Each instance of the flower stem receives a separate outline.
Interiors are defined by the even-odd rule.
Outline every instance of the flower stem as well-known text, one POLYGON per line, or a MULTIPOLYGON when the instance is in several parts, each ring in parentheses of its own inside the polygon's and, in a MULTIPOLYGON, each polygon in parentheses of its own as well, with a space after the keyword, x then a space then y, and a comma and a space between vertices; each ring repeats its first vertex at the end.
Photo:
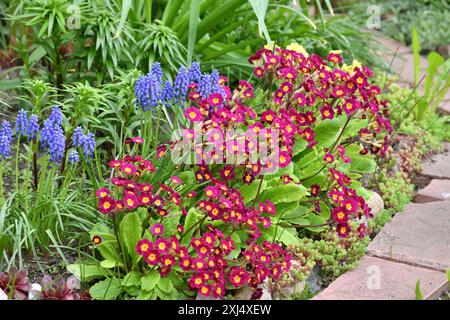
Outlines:
MULTIPOLYGON (((37 144, 36 145, 33 145, 34 151, 33 152, 33 174, 34 190, 36 191, 38 187, 38 171, 37 156, 38 158, 37 151, 37 144)), ((36 143, 36 139, 34 139, 33 142, 33 144, 35 144, 36 143)))
POLYGON ((257 200, 261 190, 262 184, 264 179, 264 175, 261 175, 260 178, 260 180, 258 188, 257 193, 253 202, 253 206, 254 206, 257 200))
POLYGON ((0 206, 3 205, 4 200, 3 193, 3 175, 2 162, 0 158, 0 206))
POLYGON ((21 135, 19 134, 17 138, 16 153, 15 161, 16 175, 15 191, 18 192, 19 190, 19 155, 20 139, 21 135))

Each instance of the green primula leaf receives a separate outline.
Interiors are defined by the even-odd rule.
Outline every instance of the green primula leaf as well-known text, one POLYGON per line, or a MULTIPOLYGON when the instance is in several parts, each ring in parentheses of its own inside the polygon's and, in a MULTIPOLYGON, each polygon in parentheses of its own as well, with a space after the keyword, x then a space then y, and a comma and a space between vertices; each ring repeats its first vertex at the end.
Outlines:
MULTIPOLYGON (((305 157, 301 157, 296 163, 294 170, 295 175, 301 180, 307 177, 312 177, 314 174, 314 177, 318 176, 317 172, 322 169, 323 165, 321 159, 322 155, 318 156, 313 152, 309 152, 305 157)), ((309 181, 310 179, 306 180, 309 181)))
POLYGON ((161 279, 157 284, 158 288, 165 292, 166 293, 170 293, 174 288, 173 284, 171 279, 167 277, 163 278, 161 278, 161 279))
POLYGON ((341 118, 336 118, 334 119, 326 119, 321 122, 315 127, 314 131, 315 135, 315 139, 318 143, 316 148, 330 147, 336 140, 339 135, 341 130, 342 124, 341 118))
POLYGON ((102 256, 105 260, 110 260, 118 262, 120 261, 120 259, 117 252, 117 246, 116 248, 117 243, 114 239, 114 241, 108 240, 110 241, 104 241, 97 246, 97 248, 102 256))
POLYGON ((123 240, 130 256, 133 258, 133 262, 136 262, 139 257, 135 249, 137 243, 141 238, 142 230, 141 221, 138 214, 134 212, 125 215, 121 223, 120 227, 121 237, 123 240))
POLYGON ((279 216, 287 214, 291 212, 297 208, 299 204, 299 201, 294 201, 290 202, 285 202, 279 203, 275 205, 276 209, 276 216, 279 216))
POLYGON ((289 165, 283 168, 279 168, 273 175, 273 176, 278 177, 280 177, 284 175, 288 175, 289 176, 293 174, 294 170, 294 165, 292 161, 289 165))
MULTIPOLYGON (((326 219, 321 216, 315 214, 311 214, 306 217, 307 221, 308 220, 310 225, 320 225, 326 223, 326 219)), ((305 228, 308 230, 314 232, 320 232, 324 230, 324 227, 322 226, 320 227, 311 227, 305 228)))
POLYGON ((65 268, 77 278, 82 281, 88 282, 94 279, 99 278, 103 278, 109 275, 110 275, 110 271, 96 265, 74 264, 70 264, 65 268))
POLYGON ((324 174, 328 171, 323 170, 322 172, 304 182, 303 185, 308 188, 315 184, 320 185, 318 186, 324 185, 324 183, 326 179, 326 174, 324 174))
POLYGON ((372 159, 368 157, 353 157, 352 159, 351 157, 350 170, 362 173, 373 173, 376 169, 377 165, 375 161, 372 159))
POLYGON ((194 225, 203 217, 203 214, 198 210, 194 208, 191 208, 188 212, 185 221, 184 225, 184 229, 187 233, 180 242, 184 245, 188 243, 189 243, 191 236, 195 229, 194 225))
POLYGON ((118 297, 122 290, 120 280, 116 278, 111 278, 99 282, 90 288, 89 292, 92 298, 98 300, 114 300, 118 297))
POLYGON ((139 294, 136 298, 138 300, 156 300, 157 296, 155 291, 152 290, 152 291, 141 290, 139 294))
POLYGON ((297 201, 301 199, 305 196, 306 192, 306 188, 301 185, 291 184, 286 185, 282 185, 265 190, 260 196, 259 201, 263 201, 268 200, 275 204, 283 202, 288 202, 297 201))
POLYGON ((141 288, 147 291, 153 290, 160 280, 161 279, 160 274, 157 270, 153 270, 148 274, 142 277, 141 280, 141 288))
POLYGON ((293 145, 293 155, 296 155, 306 149, 308 142, 302 138, 298 139, 297 137, 294 147, 293 145))
POLYGON ((279 232, 279 237, 277 233, 277 239, 286 245, 299 245, 300 243, 296 232, 295 229, 288 229, 286 228, 279 232))
POLYGON ((330 218, 331 214, 330 208, 323 202, 321 200, 320 204, 321 212, 320 211, 320 216, 327 220, 330 218))
MULTIPOLYGON (((308 210, 308 208, 303 206, 298 206, 296 209, 287 214, 283 215, 282 219, 285 220, 286 220, 290 223, 299 224, 304 224, 305 219, 304 218, 305 214, 307 214, 308 210), (302 221, 301 223, 297 221, 300 219, 302 221)), ((306 222, 307 223, 308 223, 307 219, 306 222)))
POLYGON ((141 276, 138 272, 132 271, 131 270, 122 280, 121 285, 125 287, 134 286, 139 286, 141 283, 141 276))
MULTIPOLYGON (((251 201, 256 197, 258 190, 260 182, 259 178, 258 180, 253 181, 250 185, 245 184, 239 188, 239 190, 243 198, 245 204, 251 201)), ((263 180, 261 187, 260 192, 264 191, 266 188, 267 182, 263 180)))
POLYGON ((274 240, 279 241, 286 245, 298 245, 299 243, 299 239, 298 239, 296 230, 293 228, 286 228, 272 225, 266 230, 267 236, 267 240, 274 240))
POLYGON ((100 262, 100 266, 104 268, 110 269, 115 267, 117 265, 117 261, 111 260, 104 260, 100 262))

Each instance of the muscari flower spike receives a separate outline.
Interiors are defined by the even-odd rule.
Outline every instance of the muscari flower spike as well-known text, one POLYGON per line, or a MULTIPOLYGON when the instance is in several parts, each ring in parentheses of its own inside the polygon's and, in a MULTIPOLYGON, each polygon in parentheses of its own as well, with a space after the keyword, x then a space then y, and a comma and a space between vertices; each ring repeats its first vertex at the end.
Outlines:
POLYGON ((35 139, 37 134, 38 133, 40 128, 39 126, 38 119, 37 115, 34 115, 34 114, 29 117, 26 130, 26 136, 28 136, 29 140, 35 139))
POLYGON ((83 155, 86 159, 88 158, 92 158, 93 155, 95 150, 96 145, 95 138, 94 134, 89 132, 85 135, 80 125, 74 129, 74 133, 72 139, 72 145, 75 147, 79 147, 83 151, 83 155))
POLYGON ((160 85, 163 83, 162 76, 163 78, 163 72, 161 66, 159 62, 154 62, 152 66, 151 72, 160 85))
POLYGON ((203 98, 207 98, 211 92, 212 88, 212 79, 211 75, 207 74, 203 74, 200 80, 198 90, 201 95, 203 98))
POLYGON ((187 69, 185 67, 181 67, 178 71, 174 84, 174 92, 176 100, 177 103, 181 101, 185 102, 188 89, 189 81, 189 77, 187 69))
POLYGON ((157 77, 154 74, 150 73, 145 76, 140 76, 136 82, 135 89, 136 103, 145 111, 147 111, 154 107, 158 105, 158 100, 160 99, 161 91, 161 85, 157 77))
POLYGON ((70 154, 69 157, 69 162, 73 164, 76 163, 78 163, 80 159, 79 160, 79 155, 77 151, 78 150, 73 149, 70 154))
POLYGON ((26 111, 23 109, 21 109, 18 113, 15 126, 16 134, 22 136, 26 135, 26 133, 28 125, 27 111, 26 111))
POLYGON ((52 109, 51 113, 48 119, 54 123, 55 125, 60 126, 62 125, 62 114, 61 110, 58 106, 54 106, 52 109))
MULTIPOLYGON (((55 163, 60 163, 64 156, 66 139, 63 131, 60 125, 58 125, 58 118, 53 117, 49 117, 44 123, 41 133, 40 142, 40 146, 42 150, 46 150, 50 157, 50 162, 55 163)), ((57 114, 52 112, 55 117, 57 114)))
POLYGON ((4 120, 1 127, 0 132, 0 161, 3 159, 1 158, 6 159, 9 155, 11 150, 12 132, 10 124, 8 121, 4 120))
POLYGON ((174 98, 174 93, 173 88, 171 82, 167 80, 164 85, 164 87, 161 95, 161 99, 166 107, 170 107, 172 102, 174 98))
POLYGON ((201 73, 200 63, 198 62, 193 62, 188 72, 189 81, 190 83, 195 82, 199 82, 201 78, 202 74, 201 73))

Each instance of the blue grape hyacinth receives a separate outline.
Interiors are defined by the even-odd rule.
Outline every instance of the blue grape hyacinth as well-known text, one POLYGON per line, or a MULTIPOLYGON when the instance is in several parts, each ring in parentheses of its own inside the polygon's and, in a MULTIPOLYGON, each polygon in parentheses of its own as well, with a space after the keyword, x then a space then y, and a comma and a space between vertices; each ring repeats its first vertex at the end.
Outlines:
POLYGON ((198 62, 193 62, 190 69, 189 70, 188 74, 190 83, 194 82, 198 82, 197 83, 200 81, 202 75, 201 70, 200 63, 198 62))
POLYGON ((41 150, 46 151, 50 156, 50 162, 55 163, 60 163, 64 156, 66 139, 63 131, 60 125, 54 122, 56 120, 49 117, 44 123, 42 130, 41 129, 40 144, 41 150))
POLYGON ((76 149, 73 149, 70 154, 69 157, 69 162, 73 164, 76 163, 78 163, 80 159, 79 160, 79 155, 76 149))
POLYGON ((187 69, 185 67, 181 67, 178 71, 174 84, 174 92, 176 100, 177 103, 181 101, 185 101, 188 90, 189 81, 189 77, 187 69))
POLYGON ((156 81, 161 85, 163 82, 163 72, 161 66, 159 62, 154 62, 152 66, 151 73, 155 78, 156 81))
POLYGON ((95 150, 96 145, 95 138, 94 134, 89 132, 85 135, 80 125, 74 129, 74 133, 72 139, 72 146, 77 147, 78 147, 82 150, 83 154, 83 155, 86 159, 91 158, 93 157, 95 150))
POLYGON ((161 96, 161 99, 164 104, 166 107, 170 107, 173 101, 174 97, 174 93, 172 85, 170 81, 168 80, 166 80, 161 96))
POLYGON ((63 117, 61 109, 57 106, 54 106, 48 119, 52 121, 55 125, 60 126, 62 126, 62 117, 63 117))
POLYGON ((27 111, 26 111, 23 109, 21 109, 18 113, 15 126, 16 135, 18 135, 25 136, 27 131, 28 123, 27 111))
POLYGON ((4 120, 0 129, 0 162, 2 159, 6 159, 9 155, 11 151, 12 132, 10 123, 8 121, 4 120))
POLYGON ((154 107, 156 107, 161 94, 161 85, 158 80, 157 76, 154 75, 150 73, 145 76, 140 76, 136 82, 135 89, 136 103, 145 111, 147 111, 154 107))
POLYGON ((40 129, 37 115, 34 115, 34 114, 29 117, 26 130, 26 136, 28 136, 28 139, 31 140, 35 139, 40 129))

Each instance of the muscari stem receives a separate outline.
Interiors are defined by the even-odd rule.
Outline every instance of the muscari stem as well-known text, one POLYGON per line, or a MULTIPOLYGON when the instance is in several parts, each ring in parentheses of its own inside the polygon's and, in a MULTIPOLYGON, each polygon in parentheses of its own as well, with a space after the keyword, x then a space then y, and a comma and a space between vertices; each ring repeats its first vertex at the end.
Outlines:
POLYGON ((15 162, 16 172, 15 187, 15 191, 18 192, 19 190, 19 169, 18 165, 19 161, 19 155, 20 139, 21 135, 19 134, 17 138, 16 153, 15 162))
MULTIPOLYGON (((33 152, 33 175, 34 189, 36 192, 38 185, 38 174, 37 153, 37 145, 34 146, 35 150, 33 152)), ((33 139, 33 144, 36 143, 36 139, 33 139)))
POLYGON ((0 205, 2 205, 4 201, 3 194, 3 177, 2 162, 0 158, 0 205))

